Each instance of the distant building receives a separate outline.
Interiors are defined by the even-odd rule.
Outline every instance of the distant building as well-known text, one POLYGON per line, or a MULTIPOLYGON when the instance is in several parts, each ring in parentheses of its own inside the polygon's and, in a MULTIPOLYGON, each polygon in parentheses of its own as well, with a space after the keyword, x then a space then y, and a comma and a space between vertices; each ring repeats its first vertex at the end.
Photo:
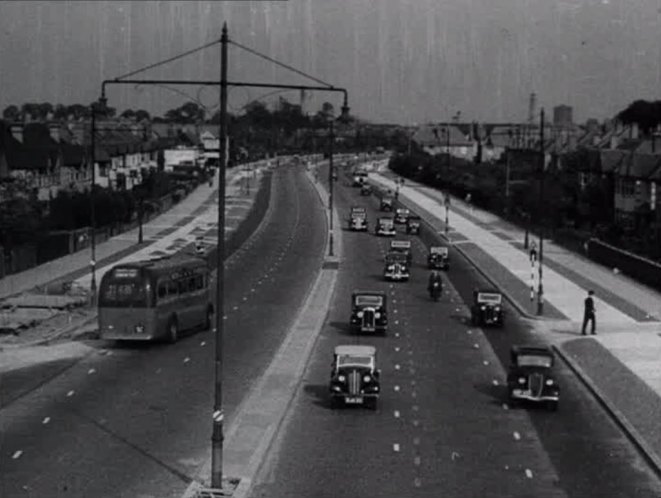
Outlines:
POLYGON ((564 105, 560 105, 553 108, 553 125, 560 127, 569 127, 573 126, 573 108, 570 106, 564 105))

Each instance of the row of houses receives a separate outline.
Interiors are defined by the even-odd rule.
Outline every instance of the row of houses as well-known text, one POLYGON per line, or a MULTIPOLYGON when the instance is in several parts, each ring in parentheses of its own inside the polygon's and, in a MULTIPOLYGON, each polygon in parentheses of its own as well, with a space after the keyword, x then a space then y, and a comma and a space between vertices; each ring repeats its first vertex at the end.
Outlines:
POLYGON ((119 120, 98 120, 95 126, 94 147, 92 152, 91 125, 89 121, 11 123, 0 120, 0 203, 15 194, 17 182, 25 186, 29 194, 44 202, 54 198, 60 190, 81 191, 91 188, 93 173, 95 183, 101 187, 130 190, 141 183, 150 170, 167 169, 166 158, 168 152, 183 148, 199 151, 198 157, 204 160, 203 142, 198 132, 164 124, 138 123, 119 120))
MULTIPOLYGON (((546 125, 544 132, 545 167, 575 175, 579 185, 584 189, 591 185, 599 185, 612 195, 614 222, 625 230, 631 231, 650 225, 661 231, 661 130, 645 135, 641 134, 635 125, 626 126, 616 123, 602 125, 591 119, 585 126, 573 125, 546 125)), ((518 156, 521 161, 538 161, 530 151, 540 151, 542 138, 539 125, 511 123, 491 124, 459 123, 437 123, 418 127, 411 135, 411 139, 429 155, 446 154, 480 163, 493 162, 518 156)))

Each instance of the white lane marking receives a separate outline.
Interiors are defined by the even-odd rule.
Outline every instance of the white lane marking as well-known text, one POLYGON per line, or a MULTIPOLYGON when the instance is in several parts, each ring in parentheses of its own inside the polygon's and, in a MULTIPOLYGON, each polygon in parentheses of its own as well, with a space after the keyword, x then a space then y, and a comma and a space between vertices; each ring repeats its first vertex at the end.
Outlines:
POLYGON ((251 292, 254 293, 255 292, 255 288, 251 288, 251 292))
POLYGON ((415 386, 416 385, 416 381, 415 380, 411 380, 410 382, 412 386, 415 386))
POLYGON ((400 336, 398 332, 396 332, 395 335, 395 337, 399 337, 400 336))
POLYGON ((419 425, 419 421, 417 420, 413 420, 412 423, 414 427, 417 427, 419 425))
POLYGON ((483 364, 486 365, 484 366, 489 365, 489 361, 485 360, 484 359, 483 364))
POLYGON ((394 411, 394 416, 395 418, 399 418, 400 416, 400 412, 397 410, 394 411))
POLYGON ((394 348, 396 352, 399 352, 400 351, 400 347, 399 346, 395 346, 394 348))
POLYGON ((156 373, 160 373, 161 372, 161 368, 158 368, 156 371, 156 373))
POLYGON ((413 368, 409 368, 410 375, 411 373, 412 375, 415 374, 415 369, 413 368))
POLYGON ((47 424, 51 421, 50 417, 46 417, 42 420, 42 424, 46 425, 47 424))
POLYGON ((93 368, 92 368, 88 370, 88 374, 90 375, 94 373, 95 373, 96 370, 93 368))
POLYGON ((415 445, 419 445, 420 443, 420 439, 419 437, 415 437, 413 440, 413 444, 415 445))
POLYGON ((451 460, 454 461, 460 456, 458 452, 454 451, 452 451, 451 456, 451 460))
POLYGON ((414 486, 418 488, 421 487, 422 482, 420 477, 415 477, 414 482, 414 486))
POLYGON ((394 387, 394 391, 398 391, 400 390, 400 386, 399 385, 395 385, 394 387))
POLYGON ((16 459, 20 458, 23 453, 23 451, 22 450, 18 450, 12 455, 12 459, 16 459))
POLYGON ((188 358, 187 356, 185 359, 184 357, 183 363, 188 363, 190 360, 189 356, 188 358))
POLYGON ((421 463, 421 458, 419 456, 415 456, 417 457, 414 457, 414 465, 419 466, 421 463))
POLYGON ((201 341, 200 346, 204 346, 206 345, 206 341, 201 341))
POLYGON ((72 389, 71 392, 70 390, 67 394, 67 397, 69 397, 73 396, 74 392, 72 389))
POLYGON ((398 443, 394 443, 393 445, 393 449, 395 452, 399 452, 400 450, 400 445, 398 443))
POLYGON ((417 405, 413 405, 412 408, 413 411, 416 412, 419 410, 419 406, 417 405))
POLYGON ((468 335, 472 334, 472 330, 468 329, 470 330, 467 330, 467 334, 470 334, 468 335))
POLYGON ((499 384, 498 380, 494 379, 492 382, 494 386, 498 386, 499 384))
POLYGON ((507 403, 503 403, 502 407, 504 410, 508 410, 509 408, 509 407, 507 403))
POLYGON ((247 297, 244 296, 242 299, 243 301, 247 301, 247 297))
POLYGON ((474 349, 479 349, 479 344, 475 343, 473 346, 474 349))
POLYGON ((398 364, 395 365, 395 370, 400 370, 400 365, 398 364))
POLYGON ((394 313, 398 313, 398 310, 396 309, 395 308, 394 313))
POLYGON ((411 395, 414 399, 415 398, 417 397, 417 393, 414 389, 411 393, 411 395))
POLYGON ((533 474, 531 470, 530 469, 526 469, 525 472, 527 478, 531 479, 533 478, 533 474))
POLYGON ((514 439, 518 441, 519 439, 520 441, 521 437, 520 435, 516 430, 513 434, 514 439))
POLYGON ((233 306, 233 308, 232 308, 234 311, 238 310, 238 306, 233 306))
POLYGON ((399 321, 397 320, 395 320, 394 324, 397 325, 399 324, 399 321))

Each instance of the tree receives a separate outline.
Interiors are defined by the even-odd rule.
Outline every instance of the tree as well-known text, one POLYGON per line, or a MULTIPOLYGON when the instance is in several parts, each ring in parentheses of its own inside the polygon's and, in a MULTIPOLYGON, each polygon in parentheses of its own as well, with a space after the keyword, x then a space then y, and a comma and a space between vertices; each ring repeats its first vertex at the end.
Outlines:
POLYGON ((131 119, 135 117, 135 111, 131 109, 125 109, 120 115, 120 117, 124 118, 131 119))
POLYGON ((658 126, 661 125, 661 101, 654 101, 636 100, 625 109, 621 111, 616 115, 616 119, 625 125, 636 124, 643 133, 647 135, 658 126))
POLYGON ((141 109, 135 111, 135 117, 137 121, 149 120, 151 119, 150 114, 150 113, 145 110, 141 109))
POLYGON ((20 109, 15 105, 10 105, 4 109, 3 113, 3 117, 5 120, 12 121, 16 121, 20 119, 20 109))

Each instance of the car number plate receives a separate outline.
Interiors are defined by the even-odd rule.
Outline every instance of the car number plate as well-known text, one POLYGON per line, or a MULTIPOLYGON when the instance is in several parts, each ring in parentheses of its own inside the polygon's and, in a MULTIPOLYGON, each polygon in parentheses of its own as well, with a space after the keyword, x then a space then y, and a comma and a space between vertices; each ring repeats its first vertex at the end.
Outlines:
POLYGON ((359 397, 348 397, 344 399, 347 404, 362 404, 363 402, 363 398, 359 397))
POLYGON ((529 390, 518 389, 514 389, 513 393, 516 395, 525 396, 529 396, 531 395, 531 391, 529 390))

